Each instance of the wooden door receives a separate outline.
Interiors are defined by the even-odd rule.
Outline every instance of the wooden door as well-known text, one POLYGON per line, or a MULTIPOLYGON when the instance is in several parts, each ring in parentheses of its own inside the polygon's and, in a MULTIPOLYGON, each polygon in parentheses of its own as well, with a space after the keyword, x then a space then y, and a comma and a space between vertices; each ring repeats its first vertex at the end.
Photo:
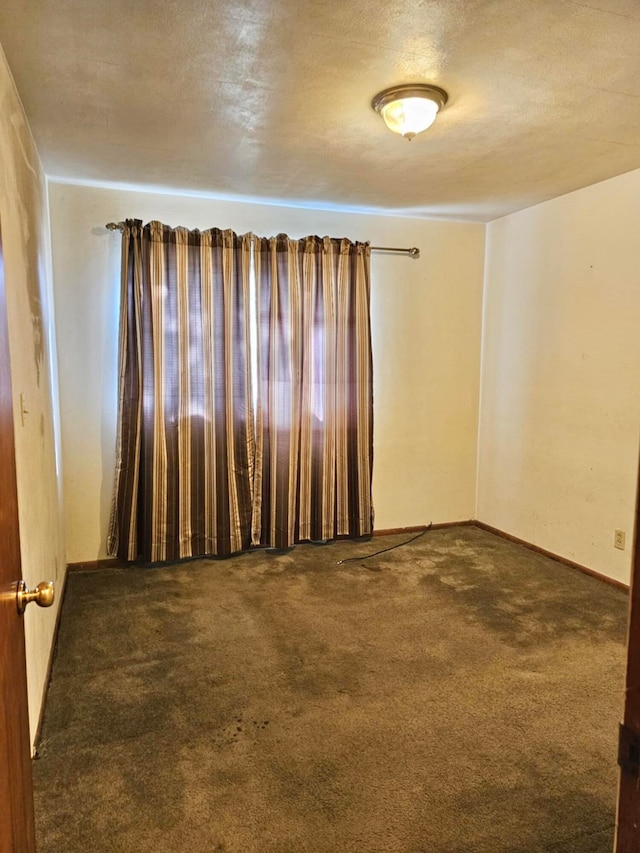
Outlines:
POLYGON ((5 293, 4 263, 0 233, 0 851, 8 853, 32 853, 35 849, 35 837, 27 695, 23 618, 18 613, 16 602, 17 585, 21 578, 21 569, 15 459, 13 415, 5 293))
MULTIPOLYGON (((616 853, 640 853, 640 847, 640 497, 637 497, 636 516, 630 597, 625 703, 623 723, 620 733, 619 762, 621 767, 620 776, 616 840, 615 849, 616 853)), ((638 493, 640 496, 640 477, 638 493)))

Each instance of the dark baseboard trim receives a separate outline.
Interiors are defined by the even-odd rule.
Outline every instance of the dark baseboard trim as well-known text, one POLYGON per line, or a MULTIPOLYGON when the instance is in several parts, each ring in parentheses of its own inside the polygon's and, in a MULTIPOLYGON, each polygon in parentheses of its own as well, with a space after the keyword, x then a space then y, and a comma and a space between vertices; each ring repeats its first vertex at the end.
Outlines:
MULTIPOLYGON (((433 530, 469 526, 474 526, 554 560, 568 567, 582 572, 594 578, 624 591, 629 592, 629 585, 533 544, 522 539, 478 520, 470 519, 461 521, 433 523, 429 525, 419 525, 382 529, 374 529, 373 536, 381 536, 420 533, 429 529, 433 530)), ((67 567, 68 572, 86 572, 127 567, 127 564, 115 558, 69 563, 67 567)), ((58 620, 61 612, 61 607, 58 613, 58 620)))
POLYGON ((67 566, 68 572, 87 572, 101 570, 105 569, 122 568, 126 567, 126 564, 115 558, 110 558, 93 561, 89 561, 70 563, 67 566))
POLYGON ((582 565, 561 556, 555 553, 542 548, 480 521, 474 520, 473 525, 481 529, 547 557, 552 559, 572 569, 577 570, 605 583, 627 592, 629 591, 629 585, 582 565))
MULTIPOLYGON (((88 572, 107 569, 131 567, 132 563, 127 563, 115 558, 103 558, 95 561, 86 561, 71 563, 67 565, 67 572, 88 572)), ((435 523, 428 525, 421 525, 374 530, 372 536, 378 536, 411 533, 424 531, 430 528, 437 529, 460 526, 470 525, 474 524, 474 520, 464 520, 462 521, 435 523)), ((264 550, 260 545, 249 549, 249 551, 258 550, 264 550)), ((347 540, 351 537, 346 536, 342 536, 338 538, 347 540)))
POLYGON ((40 742, 43 723, 54 661, 56 656, 57 648, 58 636, 62 612, 67 589, 67 583, 68 571, 64 575, 63 585, 55 622, 44 684, 41 700, 39 715, 34 736, 33 741, 30 745, 32 754, 32 760, 39 759, 38 750, 40 742))
POLYGON ((469 526, 476 523, 472 520, 463 520, 461 521, 433 523, 429 525, 420 525, 383 529, 374 529, 373 536, 381 536, 423 532, 429 529, 442 529, 463 526, 469 526))

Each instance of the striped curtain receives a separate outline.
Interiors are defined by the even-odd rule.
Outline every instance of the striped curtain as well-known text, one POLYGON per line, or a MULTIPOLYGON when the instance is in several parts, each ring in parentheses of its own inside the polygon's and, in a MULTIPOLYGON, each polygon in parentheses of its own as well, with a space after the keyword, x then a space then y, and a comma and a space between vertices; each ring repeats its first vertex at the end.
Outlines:
POLYGON ((225 555, 250 546, 254 449, 254 417, 251 394, 249 346, 249 288, 252 237, 215 229, 199 232, 129 219, 123 233, 119 371, 119 409, 114 500, 108 539, 109 552, 124 560, 169 561, 206 554, 225 555))
POLYGON ((373 410, 369 299, 370 295, 369 245, 341 239, 311 237, 296 241, 281 235, 271 239, 257 239, 254 243, 258 332, 257 373, 256 453, 252 534, 254 543, 282 548, 303 540, 324 540, 342 536, 356 537, 372 533, 373 521, 371 493, 373 410))

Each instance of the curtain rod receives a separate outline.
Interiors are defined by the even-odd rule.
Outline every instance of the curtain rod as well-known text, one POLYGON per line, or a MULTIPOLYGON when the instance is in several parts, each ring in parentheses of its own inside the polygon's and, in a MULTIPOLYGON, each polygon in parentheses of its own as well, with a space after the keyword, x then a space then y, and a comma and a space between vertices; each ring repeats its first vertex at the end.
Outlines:
MULTIPOLYGON (((420 249, 416 247, 408 248, 399 248, 389 247, 371 246, 371 251, 399 254, 406 254, 413 258, 420 258, 420 249)), ((106 228, 111 231, 117 230, 122 232, 125 226, 125 222, 110 222, 106 224, 106 228)))

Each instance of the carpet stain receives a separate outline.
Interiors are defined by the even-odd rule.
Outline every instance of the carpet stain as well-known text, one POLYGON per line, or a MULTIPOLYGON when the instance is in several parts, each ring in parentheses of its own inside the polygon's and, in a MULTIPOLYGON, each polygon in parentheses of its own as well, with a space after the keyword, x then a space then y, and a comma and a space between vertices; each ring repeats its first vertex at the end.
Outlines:
POLYGON ((612 587, 605 587, 594 600, 592 579, 572 570, 562 569, 552 560, 518 545, 493 537, 496 541, 489 549, 479 542, 475 528, 462 528, 450 551, 434 547, 431 559, 438 569, 422 576, 422 583, 431 590, 445 588, 453 593, 466 619, 476 620, 500 636, 503 641, 520 646, 532 646, 579 635, 591 638, 598 637, 615 642, 625 642, 626 622, 620 619, 620 601, 624 593, 612 587), (569 597, 558 581, 567 579, 572 574, 571 593, 569 597))

